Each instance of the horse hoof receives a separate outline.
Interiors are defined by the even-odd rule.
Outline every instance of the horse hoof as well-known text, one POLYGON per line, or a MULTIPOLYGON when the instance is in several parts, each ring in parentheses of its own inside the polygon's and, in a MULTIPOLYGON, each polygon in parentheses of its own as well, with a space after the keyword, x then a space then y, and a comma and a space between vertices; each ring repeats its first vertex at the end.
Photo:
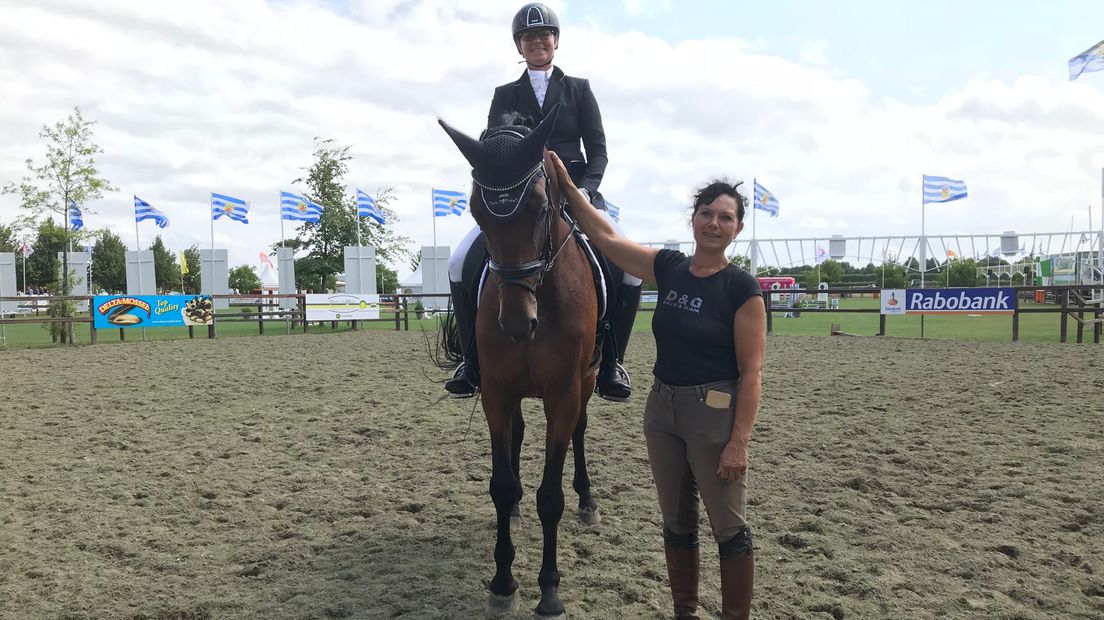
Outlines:
POLYGON ((519 609, 520 603, 518 592, 517 590, 508 595, 503 595, 489 594, 485 610, 487 618, 494 619, 501 618, 516 612, 519 609))
POLYGON ((557 598, 549 605, 553 610, 542 609, 545 605, 544 600, 534 611, 534 618, 541 620, 565 620, 567 617, 566 611, 559 599, 557 598))
POLYGON ((520 516, 511 516, 510 521, 510 525, 511 531, 520 531, 522 524, 522 520, 520 516))
POLYGON ((585 525, 592 526, 596 526, 600 524, 600 517, 597 506, 592 508, 581 508, 579 511, 579 520, 585 525))

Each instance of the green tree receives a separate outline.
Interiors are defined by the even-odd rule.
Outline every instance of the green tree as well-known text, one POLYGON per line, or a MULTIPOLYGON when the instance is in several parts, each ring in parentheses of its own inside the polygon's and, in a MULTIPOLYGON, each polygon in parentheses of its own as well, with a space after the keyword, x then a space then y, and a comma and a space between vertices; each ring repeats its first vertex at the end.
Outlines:
POLYGON ((230 288, 241 293, 247 293, 261 288, 261 281, 254 268, 248 265, 240 265, 231 269, 228 275, 228 283, 230 288))
POLYGON ((399 287, 399 281, 396 271, 382 264, 377 264, 376 277, 377 292, 381 294, 390 294, 396 292, 399 287))
MULTIPOLYGON (((198 294, 200 290, 201 269, 200 256, 198 245, 193 245, 184 251, 184 262, 187 266, 186 273, 182 275, 184 290, 183 292, 189 294, 198 294)), ((184 271, 183 264, 180 269, 184 271)))
POLYGON ((15 231, 13 227, 0 224, 0 252, 18 252, 20 244, 16 238, 15 231))
POLYGON ((907 283, 905 267, 894 263, 886 263, 884 266, 884 279, 883 273, 879 273, 877 283, 880 288, 905 288, 907 283))
POLYGON ((843 278, 845 263, 841 263, 831 259, 824 261, 820 266, 821 276, 823 281, 833 285, 840 283, 843 278))
MULTIPOLYGON (((973 258, 960 261, 953 261, 946 267, 949 271, 948 278, 950 287, 971 287, 978 286, 977 265, 973 258)), ((980 279, 984 284, 984 277, 980 279)))
POLYGON ((155 286, 158 290, 174 290, 180 287, 180 269, 175 254, 166 249, 161 238, 158 234, 150 248, 154 254, 155 286))
POLYGON ((804 276, 797 280, 801 283, 801 287, 807 291, 816 290, 821 282, 820 275, 817 270, 812 270, 805 273, 804 276))
MULTIPOLYGON (((744 256, 733 256, 730 261, 733 264, 744 271, 750 273, 751 271, 751 264, 750 257, 744 256)), ((760 266, 760 269, 763 269, 763 266, 760 266)))
POLYGON ((380 190, 375 197, 376 205, 383 213, 387 223, 382 225, 369 218, 361 218, 356 215, 355 199, 346 193, 344 180, 351 157, 348 153, 350 146, 339 146, 334 140, 316 138, 314 160, 304 178, 296 179, 294 183, 304 182, 309 189, 308 197, 323 207, 320 221, 304 223, 296 238, 296 247, 305 251, 308 255, 296 261, 296 275, 297 285, 323 290, 333 287, 333 276, 343 270, 343 247, 357 244, 358 233, 361 244, 375 247, 378 264, 393 264, 410 256, 409 239, 394 232, 391 227, 397 220, 397 215, 388 205, 393 199, 393 192, 389 189, 380 190))
POLYGON ((32 254, 26 259, 26 275, 27 285, 37 288, 54 287, 59 283, 60 262, 57 257, 58 252, 62 252, 66 244, 67 235, 65 229, 54 224, 52 219, 44 219, 37 228, 37 235, 32 245, 32 254))
POLYGON ((94 286, 110 293, 120 293, 126 290, 125 254, 126 247, 121 237, 106 229, 97 233, 97 238, 92 251, 92 279, 94 286))
MULTIPOLYGON (((67 118, 51 127, 44 125, 39 135, 46 143, 46 162, 36 166, 32 159, 27 159, 26 164, 29 174, 18 183, 6 183, 1 191, 20 195, 21 207, 30 212, 28 224, 32 226, 47 214, 53 213, 61 216, 61 250, 63 254, 59 293, 68 296, 70 289, 68 258, 69 245, 79 240, 80 234, 69 229, 68 206, 75 203, 80 208, 87 202, 101 198, 103 193, 116 190, 97 170, 94 156, 103 150, 93 142, 92 128, 95 122, 84 120, 78 107, 67 118)), ((71 325, 68 337, 71 341, 71 325)))

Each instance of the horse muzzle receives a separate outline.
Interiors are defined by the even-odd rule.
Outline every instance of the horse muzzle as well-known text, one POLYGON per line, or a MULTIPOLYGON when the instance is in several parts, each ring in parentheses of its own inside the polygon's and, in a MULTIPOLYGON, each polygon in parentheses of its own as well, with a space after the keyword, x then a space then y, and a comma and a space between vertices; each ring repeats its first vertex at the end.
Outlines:
POLYGON ((515 342, 520 343, 529 342, 534 339, 539 322, 535 315, 530 316, 528 313, 512 313, 500 312, 499 319, 499 324, 504 334, 515 342))

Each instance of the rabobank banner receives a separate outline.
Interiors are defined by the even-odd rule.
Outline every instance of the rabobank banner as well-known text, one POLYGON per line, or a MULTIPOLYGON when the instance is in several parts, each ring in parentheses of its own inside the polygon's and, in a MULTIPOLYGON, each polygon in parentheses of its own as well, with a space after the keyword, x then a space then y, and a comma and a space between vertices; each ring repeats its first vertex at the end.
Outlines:
POLYGON ((211 325, 213 321, 213 308, 210 296, 167 295, 163 296, 123 295, 119 296, 94 296, 94 327, 98 329, 144 327, 165 327, 211 325))
POLYGON ((881 314, 1013 314, 1017 308, 1017 300, 1014 288, 945 288, 941 289, 886 289, 881 292, 881 314))

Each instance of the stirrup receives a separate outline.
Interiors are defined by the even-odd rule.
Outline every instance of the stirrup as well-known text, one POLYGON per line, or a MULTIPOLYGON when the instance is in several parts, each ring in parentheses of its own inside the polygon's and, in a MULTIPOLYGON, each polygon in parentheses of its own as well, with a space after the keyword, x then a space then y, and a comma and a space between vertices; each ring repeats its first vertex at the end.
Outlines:
POLYGON ((478 378, 474 382, 469 375, 468 368, 466 363, 462 363, 457 367, 452 379, 448 380, 445 384, 445 388, 449 393, 449 398, 456 399, 472 398, 479 390, 478 384, 478 378))
POLYGON ((601 398, 616 402, 625 402, 631 397, 632 389, 628 374, 620 363, 615 363, 609 368, 600 374, 596 383, 596 390, 601 398))

